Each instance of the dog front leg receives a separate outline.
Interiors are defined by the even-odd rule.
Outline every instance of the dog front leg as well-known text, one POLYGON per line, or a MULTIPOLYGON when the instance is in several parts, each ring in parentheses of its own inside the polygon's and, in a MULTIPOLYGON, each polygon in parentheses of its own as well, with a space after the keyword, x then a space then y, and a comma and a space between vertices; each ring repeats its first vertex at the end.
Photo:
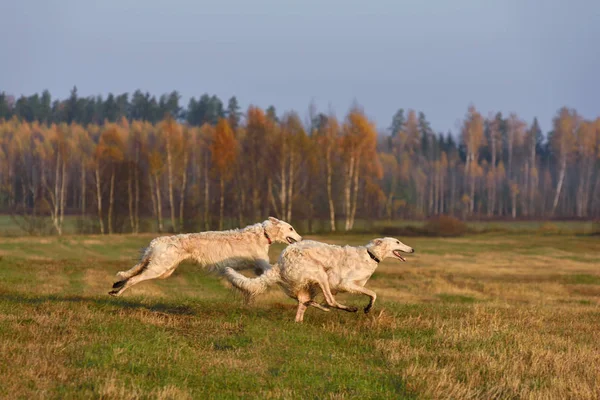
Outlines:
POLYGON ((374 304, 377 297, 376 293, 373 291, 363 287, 351 282, 343 282, 339 287, 350 293, 363 294, 370 298, 368 305, 364 309, 364 313, 369 313, 374 304))
POLYGON ((331 292, 327 274, 323 271, 320 272, 317 278, 317 283, 320 287, 322 291, 328 306, 340 309, 345 311, 352 312, 356 312, 358 308, 351 306, 347 306, 342 304, 337 301, 331 292))

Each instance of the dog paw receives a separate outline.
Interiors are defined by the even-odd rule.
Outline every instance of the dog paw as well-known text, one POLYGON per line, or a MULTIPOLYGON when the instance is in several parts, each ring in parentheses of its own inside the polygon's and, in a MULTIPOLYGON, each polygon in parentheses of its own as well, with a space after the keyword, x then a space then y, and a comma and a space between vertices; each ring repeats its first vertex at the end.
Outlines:
POLYGON ((369 305, 364 308, 364 313, 367 314, 370 312, 371 308, 371 306, 369 305))
POLYGON ((348 307, 347 311, 352 312, 357 312, 358 310, 358 308, 353 306, 349 307, 348 307))

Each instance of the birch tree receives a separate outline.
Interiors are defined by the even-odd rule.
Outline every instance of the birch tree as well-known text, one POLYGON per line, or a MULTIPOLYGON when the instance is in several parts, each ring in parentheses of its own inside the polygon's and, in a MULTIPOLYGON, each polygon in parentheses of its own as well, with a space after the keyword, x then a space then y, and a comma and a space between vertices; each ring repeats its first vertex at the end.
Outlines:
POLYGON ((463 124, 462 133, 462 140, 467 152, 466 157, 465 172, 469 178, 470 192, 468 206, 468 210, 471 215, 474 211, 475 199, 475 192, 476 178, 481 174, 481 170, 478 164, 479 151, 485 142, 485 138, 483 130, 483 119, 474 106, 470 106, 465 120, 463 124))

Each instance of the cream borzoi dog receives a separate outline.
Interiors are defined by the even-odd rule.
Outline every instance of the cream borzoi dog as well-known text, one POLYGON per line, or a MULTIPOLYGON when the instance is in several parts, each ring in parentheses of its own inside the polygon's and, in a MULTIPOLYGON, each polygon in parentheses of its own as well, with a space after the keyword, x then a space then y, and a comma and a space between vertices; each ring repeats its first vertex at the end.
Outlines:
POLYGON ((376 293, 364 287, 382 259, 392 256, 406 262, 400 252, 413 253, 414 249, 393 238, 379 238, 371 241, 365 246, 340 246, 305 240, 287 247, 281 254, 277 263, 272 268, 257 278, 248 278, 230 268, 225 268, 224 274, 234 286, 241 290, 250 298, 267 290, 268 287, 277 283, 284 289, 287 295, 297 300, 299 304, 296 316, 296 322, 302 322, 304 313, 309 305, 325 311, 330 309, 314 302, 319 287, 323 293, 328 306, 352 312, 358 311, 355 307, 349 307, 337 302, 333 295, 336 291, 363 294, 370 298, 369 304, 364 308, 365 313, 369 312, 376 300, 376 293))
POLYGON ((117 272, 118 281, 113 284, 113 290, 108 293, 114 296, 119 296, 123 291, 140 282, 156 278, 163 279, 168 278, 182 261, 188 259, 194 259, 204 267, 212 271, 221 272, 224 268, 229 267, 237 270, 241 269, 254 268, 258 272, 267 270, 271 268, 268 253, 270 244, 274 242, 293 243, 303 239, 289 223, 270 217, 263 222, 248 226, 242 229, 237 229, 226 231, 212 231, 197 233, 158 237, 151 241, 149 246, 145 250, 140 262, 129 270, 117 272))

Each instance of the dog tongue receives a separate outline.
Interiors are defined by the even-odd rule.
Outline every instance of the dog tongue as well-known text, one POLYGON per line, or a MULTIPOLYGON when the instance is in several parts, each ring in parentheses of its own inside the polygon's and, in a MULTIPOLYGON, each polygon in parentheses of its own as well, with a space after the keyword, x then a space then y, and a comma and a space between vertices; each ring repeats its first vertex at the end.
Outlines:
POLYGON ((404 262, 406 262, 406 259, 405 258, 401 256, 399 251, 394 251, 393 253, 404 262))

